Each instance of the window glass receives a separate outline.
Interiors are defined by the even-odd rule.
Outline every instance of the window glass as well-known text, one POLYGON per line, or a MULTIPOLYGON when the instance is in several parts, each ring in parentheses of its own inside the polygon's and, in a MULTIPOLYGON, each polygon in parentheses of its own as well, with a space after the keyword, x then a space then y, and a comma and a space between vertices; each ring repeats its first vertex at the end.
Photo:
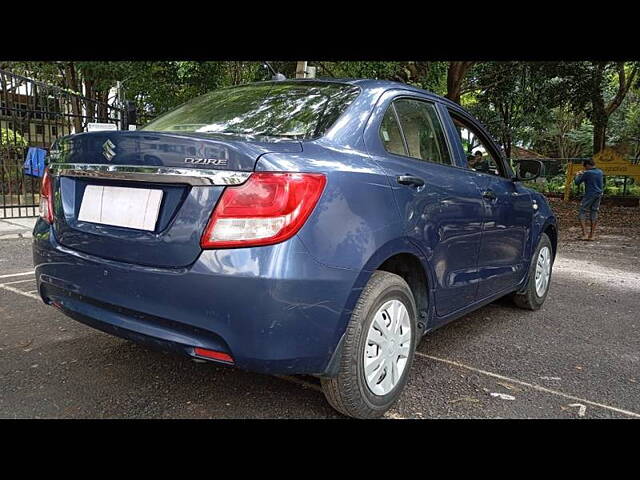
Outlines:
POLYGON ((393 106, 390 106, 384 115, 380 129, 380 133, 381 139, 386 150, 391 153, 401 155, 407 155, 401 133, 393 110, 393 106))
POLYGON ((440 123, 435 108, 432 104, 416 100, 401 99, 394 102, 396 110, 409 152, 409 156, 423 160, 446 164, 452 164, 440 123))
POLYGON ((452 117, 456 129, 460 137, 461 143, 465 152, 467 161, 467 168, 482 173, 486 173, 498 176, 502 176, 502 171, 501 162, 495 156, 478 134, 470 127, 465 123, 457 118, 452 117))
POLYGON ((358 95, 360 89, 352 85, 336 83, 314 82, 271 82, 222 89, 207 93, 190 101, 149 123, 141 130, 158 131, 191 132, 282 137, 301 139, 314 138, 323 135, 358 95))

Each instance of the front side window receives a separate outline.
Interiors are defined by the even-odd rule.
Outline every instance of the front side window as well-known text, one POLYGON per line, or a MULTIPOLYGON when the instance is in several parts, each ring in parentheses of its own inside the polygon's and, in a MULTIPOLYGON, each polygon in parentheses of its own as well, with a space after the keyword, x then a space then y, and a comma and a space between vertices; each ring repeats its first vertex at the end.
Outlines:
POLYGON ((433 104, 417 100, 407 99, 398 99, 393 104, 397 114, 408 151, 408 156, 418 159, 450 165, 451 160, 441 125, 433 104))
POLYGON ((459 135, 467 160, 467 167, 474 171, 499 176, 504 176, 501 162, 487 145, 487 142, 477 133, 475 129, 459 118, 452 116, 452 120, 459 135))
POLYGON ((217 134, 283 137, 298 139, 309 139, 322 136, 353 101, 361 91, 358 87, 346 84, 317 82, 273 82, 220 89, 198 97, 149 123, 141 130, 154 131, 213 133, 217 134))

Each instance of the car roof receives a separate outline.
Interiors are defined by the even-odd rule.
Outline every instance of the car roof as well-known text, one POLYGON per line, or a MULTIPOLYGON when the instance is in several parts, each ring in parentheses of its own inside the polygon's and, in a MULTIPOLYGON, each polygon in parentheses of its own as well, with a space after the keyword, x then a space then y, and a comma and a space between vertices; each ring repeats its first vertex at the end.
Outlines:
POLYGON ((261 82, 256 82, 253 84, 270 83, 332 83, 349 84, 357 86, 363 90, 384 89, 382 90, 399 89, 406 90, 424 95, 434 100, 439 101, 457 109, 461 109, 460 105, 446 98, 423 89, 407 84, 401 82, 385 80, 369 79, 338 78, 326 77, 317 77, 319 78, 295 79, 276 80, 261 82))

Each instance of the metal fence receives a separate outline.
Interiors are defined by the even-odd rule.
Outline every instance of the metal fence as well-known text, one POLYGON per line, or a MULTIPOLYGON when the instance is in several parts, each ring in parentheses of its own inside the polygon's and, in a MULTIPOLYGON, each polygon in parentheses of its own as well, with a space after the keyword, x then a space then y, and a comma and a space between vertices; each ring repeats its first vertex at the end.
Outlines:
MULTIPOLYGON (((513 158, 511 163, 515 164, 522 160, 540 160, 545 166, 545 171, 543 175, 534 182, 528 185, 546 194, 563 195, 566 178, 567 167, 568 163, 581 164, 586 158, 513 158)), ((605 196, 640 196, 640 187, 634 177, 605 175, 605 196)), ((583 194, 584 187, 571 184, 571 195, 575 196, 583 194)), ((636 159, 628 158, 630 164, 636 164, 636 159)))
POLYGON ((566 172, 566 167, 568 163, 580 163, 585 159, 581 158, 512 158, 512 162, 515 164, 521 161, 534 160, 541 161, 544 165, 545 169, 542 177, 548 180, 559 175, 564 175, 566 172))
MULTIPOLYGON (((62 136, 86 131, 88 122, 113 123, 118 129, 126 128, 123 124, 126 112, 112 105, 89 98, 13 73, 0 70, 0 218, 28 217, 36 215, 39 202, 40 178, 26 175, 23 169, 29 147, 36 147, 48 150, 55 139, 62 136)), ((568 163, 580 163, 583 158, 535 158, 545 163, 545 174, 535 187, 546 193, 561 193, 568 163)), ((624 194, 640 191, 632 178, 614 178, 607 180, 609 192, 624 194)), ((522 159, 511 160, 515 163, 522 159)))
POLYGON ((48 151, 55 139, 62 136, 86 131, 88 122, 115 123, 118 129, 122 127, 123 112, 112 105, 69 92, 61 88, 40 82, 9 72, 0 70, 0 218, 28 217, 36 215, 39 202, 40 178, 24 174, 23 167, 29 147, 37 147, 48 151))

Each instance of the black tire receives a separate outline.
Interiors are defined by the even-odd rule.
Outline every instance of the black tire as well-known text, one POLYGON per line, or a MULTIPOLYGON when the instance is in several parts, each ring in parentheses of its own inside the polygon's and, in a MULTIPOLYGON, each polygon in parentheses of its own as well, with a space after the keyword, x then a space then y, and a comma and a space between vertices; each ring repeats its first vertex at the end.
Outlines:
MULTIPOLYGON (((512 295, 512 299, 517 306, 521 308, 535 311, 539 309, 543 304, 548 294, 552 276, 550 276, 548 285, 542 296, 538 296, 535 284, 535 273, 538 256, 542 248, 546 247, 553 253, 553 248, 549 237, 543 233, 532 259, 528 275, 528 282, 523 293, 516 293, 512 295)), ((553 269, 553 257, 551 260, 551 274, 553 269)))
POLYGON ((410 288, 402 277, 385 271, 375 271, 363 291, 352 314, 346 333, 340 359, 338 375, 334 377, 321 379, 322 389, 331 406, 345 415, 362 419, 381 417, 397 400, 406 384, 414 355, 417 333, 415 300, 410 288), (401 301, 409 313, 411 332, 410 346, 405 368, 394 388, 387 395, 374 395, 367 385, 364 373, 364 351, 370 326, 378 309, 386 302, 393 299, 401 301))

